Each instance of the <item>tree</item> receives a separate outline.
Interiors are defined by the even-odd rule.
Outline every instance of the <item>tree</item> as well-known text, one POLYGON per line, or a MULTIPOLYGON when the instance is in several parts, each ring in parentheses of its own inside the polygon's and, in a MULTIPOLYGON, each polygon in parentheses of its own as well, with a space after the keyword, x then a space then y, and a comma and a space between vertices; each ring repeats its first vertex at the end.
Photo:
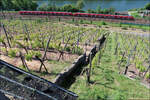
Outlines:
POLYGON ((110 14, 114 14, 115 12, 115 8, 110 8, 108 9, 110 14))
POLYGON ((2 9, 2 1, 0 1, 0 9, 2 9))
MULTIPOLYGON (((48 9, 47 4, 45 3, 41 5, 38 9, 38 10, 43 11, 47 11, 48 9)), ((50 8, 49 6, 49 11, 51 11, 50 8)))
POLYGON ((12 0, 3 0, 1 1, 0 1, 3 9, 8 10, 9 10, 13 9, 14 5, 13 6, 12 0))
POLYGON ((95 13, 95 11, 91 9, 88 9, 88 13, 95 13))
POLYGON ((78 0, 76 6, 78 9, 82 9, 85 5, 84 0, 78 0))
POLYGON ((101 13, 101 7, 99 5, 96 9, 97 14, 98 13, 101 13))
POLYGON ((68 4, 66 4, 63 6, 63 10, 69 12, 71 12, 72 8, 73 8, 72 5, 68 4))
POLYGON ((144 8, 147 10, 150 10, 150 3, 147 3, 144 8))
POLYGON ((37 3, 31 0, 14 0, 15 10, 36 10, 38 6, 37 3))

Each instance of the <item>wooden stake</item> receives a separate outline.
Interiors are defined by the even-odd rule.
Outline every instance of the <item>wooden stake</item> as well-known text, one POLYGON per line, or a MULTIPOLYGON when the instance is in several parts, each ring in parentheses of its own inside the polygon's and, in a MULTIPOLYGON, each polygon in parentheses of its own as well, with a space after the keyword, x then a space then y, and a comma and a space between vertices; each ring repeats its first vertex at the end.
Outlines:
MULTIPOLYGON (((50 36, 47 42, 47 44, 45 50, 44 55, 42 59, 42 62, 40 66, 39 72, 41 72, 42 67, 44 64, 44 62, 46 55, 49 44, 52 37, 53 36, 50 36)), ((46 67, 45 66, 45 68, 46 68, 46 67)), ((47 69, 46 70, 47 72, 47 69)))
POLYGON ((3 24, 2 23, 3 30, 4 28, 4 33, 5 33, 8 44, 9 48, 11 48, 11 46, 8 35, 5 28, 3 24))

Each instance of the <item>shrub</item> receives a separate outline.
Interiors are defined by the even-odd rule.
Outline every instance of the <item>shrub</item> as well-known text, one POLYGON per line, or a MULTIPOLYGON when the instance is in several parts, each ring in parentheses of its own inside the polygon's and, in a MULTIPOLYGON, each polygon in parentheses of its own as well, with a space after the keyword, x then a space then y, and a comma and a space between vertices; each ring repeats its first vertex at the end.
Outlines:
POLYGON ((0 42, 4 42, 4 38, 6 37, 2 36, 0 38, 0 42))
POLYGON ((13 3, 14 4, 14 8, 16 11, 21 10, 36 10, 38 6, 37 3, 32 0, 14 0, 13 3))
POLYGON ((146 71, 146 68, 144 66, 140 66, 140 70, 139 68, 140 72, 142 72, 146 71))
MULTIPOLYGON (((46 5, 45 3, 41 5, 38 9, 38 10, 43 11, 47 11, 48 10, 47 3, 46 5)), ((50 9, 50 8, 49 7, 49 9, 50 9)))
POLYGON ((7 49, 5 48, 0 48, 0 50, 4 53, 8 52, 7 51, 7 49))
POLYGON ((36 51, 35 50, 34 55, 40 58, 42 55, 40 52, 41 51, 36 51))
POLYGON ((1 7, 2 5, 2 9, 6 10, 10 10, 13 9, 14 5, 12 1, 13 0, 3 0, 1 1, 0 2, 1 7))
POLYGON ((127 27, 122 27, 123 30, 127 30, 127 27))
POLYGON ((76 6, 78 9, 82 9, 85 5, 84 0, 78 0, 76 6))
POLYGON ((120 21, 119 26, 120 27, 122 27, 122 23, 120 21))
POLYGON ((62 11, 73 12, 79 12, 80 10, 80 9, 70 4, 66 4, 62 7, 62 11))
POLYGON ((150 10, 150 3, 147 3, 144 8, 147 10, 150 10))
POLYGON ((17 51, 18 50, 10 49, 8 51, 8 56, 11 57, 16 57, 17 51))
POLYGON ((72 51, 71 50, 70 48, 72 47, 68 46, 64 49, 68 52, 72 51))
POLYGON ((32 42, 32 48, 38 48, 42 47, 42 45, 40 41, 36 40, 36 42, 35 40, 33 44, 32 42))
POLYGON ((147 78, 145 79, 150 79, 150 73, 147 73, 145 77, 147 78))
POLYGON ((94 10, 90 9, 88 9, 88 13, 96 13, 94 10))
POLYGON ((103 21, 102 20, 101 25, 108 25, 103 21))
POLYGON ((101 13, 101 9, 102 10, 100 6, 99 5, 96 9, 97 14, 98 13, 101 13))
POLYGON ((32 61, 33 53, 27 53, 29 54, 25 54, 25 59, 28 61, 32 61))
POLYGON ((83 54, 84 50, 82 48, 75 46, 76 47, 72 50, 71 50, 73 54, 78 54, 79 55, 83 54))

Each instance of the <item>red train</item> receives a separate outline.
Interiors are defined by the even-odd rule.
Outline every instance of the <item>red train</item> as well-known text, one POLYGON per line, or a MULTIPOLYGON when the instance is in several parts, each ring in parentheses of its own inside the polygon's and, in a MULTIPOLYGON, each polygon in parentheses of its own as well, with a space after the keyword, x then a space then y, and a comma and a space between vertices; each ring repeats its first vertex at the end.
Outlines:
POLYGON ((116 15, 102 14, 97 14, 83 13, 78 13, 64 12, 55 12, 41 11, 19 11, 19 14, 24 15, 47 15, 62 16, 69 16, 82 17, 86 17, 97 18, 101 18, 114 19, 129 20, 134 20, 134 17, 132 16, 126 16, 116 15))

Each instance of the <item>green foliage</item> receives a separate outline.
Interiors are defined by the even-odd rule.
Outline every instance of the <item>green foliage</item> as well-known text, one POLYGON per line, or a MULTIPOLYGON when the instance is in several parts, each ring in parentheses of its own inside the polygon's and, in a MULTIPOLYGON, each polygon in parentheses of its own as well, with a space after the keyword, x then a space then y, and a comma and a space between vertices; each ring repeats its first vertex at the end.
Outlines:
POLYGON ((71 51, 71 47, 69 46, 68 45, 65 49, 65 51, 70 52, 71 51))
POLYGON ((128 94, 122 91, 116 91, 114 94, 113 99, 116 100, 127 100, 127 96, 126 95, 128 94))
POLYGON ((101 9, 101 7, 99 5, 96 10, 90 9, 89 8, 87 12, 89 13, 93 13, 104 14, 114 14, 115 10, 114 8, 107 8, 101 9))
POLYGON ((108 25, 103 21, 102 20, 101 25, 108 25))
POLYGON ((42 55, 40 51, 31 51, 27 54, 25 54, 25 59, 28 61, 32 61, 33 56, 36 56, 40 58, 42 55))
MULTIPOLYGON (((88 98, 86 99, 90 99, 93 100, 91 99, 98 100, 107 100, 109 96, 108 93, 108 91, 104 90, 99 90, 99 89, 95 87, 95 88, 89 90, 91 91, 87 91, 87 95, 88 94, 90 98, 88 98)), ((86 98, 85 96, 84 98, 86 98)))
MULTIPOLYGON (((3 7, 2 6, 2 1, 0 1, 0 7, 3 7)), ((3 8, 1 8, 1 9, 2 9, 3 8)))
POLYGON ((136 66, 136 68, 140 69, 140 66, 142 66, 142 62, 137 60, 135 60, 136 66))
POLYGON ((101 51, 99 51, 93 59, 92 62, 92 66, 93 68, 97 67, 99 61, 97 60, 101 60, 99 58, 100 55, 101 57, 100 53, 101 55, 101 51))
POLYGON ((40 19, 36 19, 36 23, 40 24, 41 22, 42 24, 42 20, 40 19))
POLYGON ((75 8, 76 9, 73 5, 69 4, 65 4, 62 8, 63 11, 71 12, 75 12, 75 8))
POLYGON ((74 54, 78 54, 79 55, 83 54, 83 50, 84 51, 82 48, 75 46, 75 47, 71 49, 71 52, 74 54))
POLYGON ((83 23, 83 19, 81 19, 80 21, 81 25, 83 23))
POLYGON ((25 59, 28 61, 32 61, 32 58, 34 54, 31 52, 27 54, 25 54, 25 59))
POLYGON ((85 5, 84 0, 78 0, 76 6, 78 9, 82 9, 85 5))
POLYGON ((36 10, 38 6, 37 3, 32 0, 14 0, 15 10, 36 10))
POLYGON ((145 75, 146 79, 150 79, 150 73, 148 73, 150 72, 146 73, 146 77, 145 75))
POLYGON ((44 3, 37 9, 40 11, 47 11, 48 10, 47 5, 48 4, 44 3))
POLYGON ((102 10, 100 6, 97 6, 96 11, 97 13, 101 13, 101 9, 102 10))
POLYGON ((63 48, 56 43, 50 43, 49 46, 50 49, 61 49, 63 48))
POLYGON ((122 27, 123 30, 127 30, 127 27, 122 27))
POLYGON ((35 50, 34 55, 40 58, 42 55, 40 52, 41 51, 36 51, 35 50))
POLYGON ((105 80, 105 84, 104 82, 105 85, 112 84, 114 81, 114 77, 112 75, 113 71, 109 69, 104 69, 103 72, 103 76, 105 80))
POLYGON ((3 36, 0 37, 0 42, 4 42, 5 37, 3 36))
POLYGON ((26 67, 22 65, 18 66, 23 69, 26 69, 26 67))
POLYGON ((89 13, 96 13, 95 10, 89 9, 86 11, 89 13))
POLYGON ((140 66, 139 70, 141 71, 139 72, 143 72, 147 70, 146 69, 144 66, 140 66))
POLYGON ((45 4, 41 5, 38 9, 38 10, 43 11, 59 11, 72 12, 77 12, 82 11, 80 9, 75 6, 70 4, 66 4, 61 7, 57 7, 56 5, 50 5, 45 4))
POLYGON ((17 11, 20 10, 36 10, 38 5, 37 4, 35 1, 31 0, 3 0, 1 1, 2 9, 7 10, 13 10, 13 9, 17 11))
POLYGON ((147 10, 150 10, 150 3, 147 3, 144 8, 147 10))
POLYGON ((8 56, 11 57, 16 57, 17 51, 16 49, 9 49, 8 52, 8 56))
POLYGON ((0 50, 4 53, 8 52, 7 51, 7 49, 5 48, 0 48, 0 50))
POLYGON ((31 47, 32 45, 32 48, 38 48, 42 47, 42 45, 40 41, 36 40, 32 43, 31 47))
POLYGON ((141 18, 141 17, 138 12, 133 12, 135 13, 131 13, 132 16, 136 18, 141 18))
POLYGON ((1 1, 2 9, 9 10, 13 9, 14 5, 12 1, 13 0, 3 0, 1 1))

